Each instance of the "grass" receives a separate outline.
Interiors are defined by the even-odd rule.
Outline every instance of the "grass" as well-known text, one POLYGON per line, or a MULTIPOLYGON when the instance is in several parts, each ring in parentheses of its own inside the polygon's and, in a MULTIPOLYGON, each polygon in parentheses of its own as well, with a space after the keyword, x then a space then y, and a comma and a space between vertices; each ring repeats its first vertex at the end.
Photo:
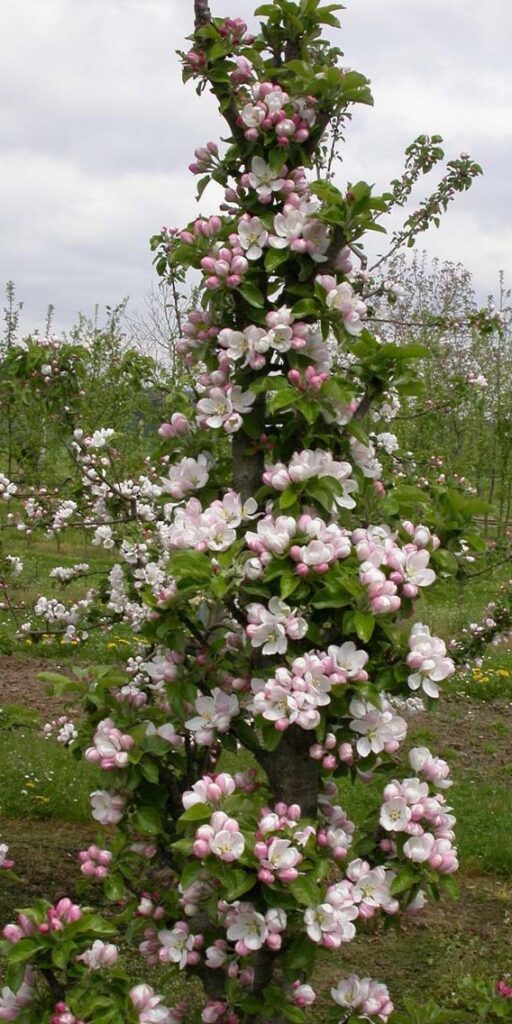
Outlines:
POLYGON ((122 647, 133 647, 131 632, 124 624, 116 624, 110 628, 92 630, 85 645, 65 642, 49 633, 39 638, 14 636, 18 625, 32 617, 34 605, 41 594, 58 599, 67 605, 81 598, 88 588, 97 586, 110 569, 114 560, 110 552, 91 546, 87 532, 77 529, 67 531, 63 538, 27 537, 11 527, 2 526, 1 540, 5 551, 22 559, 23 571, 10 582, 9 593, 16 606, 16 623, 8 609, 0 609, 0 650, 54 659, 104 663, 118 661, 123 655, 122 647), (56 580, 49 577, 50 570, 58 566, 68 567, 86 562, 92 575, 71 582, 64 587, 56 580))
POLYGON ((20 728, 12 731, 1 731, 0 738, 2 749, 0 768, 0 818, 32 819, 73 823, 90 821, 90 805, 89 794, 99 783, 99 773, 84 761, 76 762, 68 751, 52 739, 47 740, 33 728, 20 728))

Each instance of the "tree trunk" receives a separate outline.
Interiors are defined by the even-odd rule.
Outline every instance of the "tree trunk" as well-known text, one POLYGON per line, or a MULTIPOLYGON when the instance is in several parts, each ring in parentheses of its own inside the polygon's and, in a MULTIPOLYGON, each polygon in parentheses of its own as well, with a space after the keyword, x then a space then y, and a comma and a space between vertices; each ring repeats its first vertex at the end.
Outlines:
POLYGON ((195 26, 196 31, 204 25, 211 21, 211 14, 208 0, 194 0, 195 26))

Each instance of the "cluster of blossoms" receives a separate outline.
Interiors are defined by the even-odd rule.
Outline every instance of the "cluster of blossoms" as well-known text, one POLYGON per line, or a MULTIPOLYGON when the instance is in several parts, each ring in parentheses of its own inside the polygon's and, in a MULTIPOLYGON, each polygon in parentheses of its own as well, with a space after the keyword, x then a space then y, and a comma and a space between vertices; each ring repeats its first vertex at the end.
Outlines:
POLYGON ((291 608, 277 597, 271 597, 267 607, 259 603, 250 603, 246 609, 247 620, 246 633, 251 642, 252 647, 261 649, 262 654, 268 656, 276 654, 284 654, 288 646, 288 639, 295 640, 300 640, 305 636, 308 626, 306 620, 297 614, 297 610, 291 608))
POLYGON ((189 429, 189 422, 186 416, 178 412, 172 414, 169 421, 161 424, 158 430, 158 434, 163 440, 167 440, 180 437, 188 433, 189 429))
POLYGON ((242 331, 226 328, 220 331, 216 340, 230 364, 240 363, 241 368, 247 366, 256 370, 265 366, 267 357, 275 352, 284 353, 291 350, 299 351, 305 348, 310 329, 303 321, 296 320, 288 307, 281 307, 266 314, 266 328, 250 325, 242 331))
POLYGON ((221 902, 219 909, 222 922, 226 930, 226 937, 229 942, 233 943, 236 954, 240 957, 249 956, 264 946, 275 952, 281 948, 282 942, 282 934, 285 930, 287 925, 287 914, 280 908, 272 908, 263 913, 259 912, 250 901, 236 901, 230 904, 221 902))
POLYGON ((350 728, 359 735, 356 745, 357 752, 364 758, 372 754, 379 754, 383 752, 391 755, 397 751, 401 742, 405 739, 407 732, 407 724, 405 720, 393 712, 392 706, 385 696, 381 694, 378 707, 364 699, 356 697, 350 702, 349 711, 352 717, 350 728))
POLYGON ((251 711, 272 722, 278 731, 284 731, 293 723, 307 730, 315 729, 320 721, 320 713, 318 709, 329 704, 331 683, 324 670, 324 659, 313 653, 294 659, 290 667, 276 668, 272 677, 267 680, 252 678, 251 685, 253 696, 251 711))
MULTIPOLYGON (((271 132, 277 144, 285 148, 292 142, 301 144, 307 141, 316 120, 315 101, 314 97, 309 96, 292 99, 280 86, 272 82, 257 82, 249 89, 241 85, 236 96, 239 110, 238 120, 246 139, 252 142, 257 141, 260 135, 268 136, 271 132)), ((238 65, 238 82, 246 81, 246 75, 250 75, 250 65, 244 66, 238 65)))
POLYGON ((333 275, 320 275, 315 279, 326 292, 326 307, 341 316, 346 331, 353 336, 358 336, 364 328, 363 319, 368 309, 347 280, 339 284, 333 275))
POLYGON ((43 728, 43 734, 46 739, 53 737, 56 731, 56 740, 64 746, 68 746, 74 742, 78 735, 78 731, 73 722, 65 715, 45 724, 43 728))
MULTIPOLYGON (((259 866, 257 873, 258 880, 262 883, 268 885, 274 884, 276 880, 283 884, 288 884, 296 880, 299 874, 298 869, 303 857, 299 850, 287 839, 271 837, 267 839, 263 837, 256 842, 253 848, 254 855, 258 858, 259 866)), ((310 830, 301 830, 300 834, 296 833, 295 837, 301 845, 309 838, 310 830)), ((286 817, 291 816, 294 808, 286 808, 286 817)), ((276 812, 280 810, 280 805, 276 805, 276 812)), ((260 832, 264 831, 260 821, 260 832)), ((299 818, 301 808, 297 808, 299 818)), ((289 825, 288 820, 285 825, 289 825)))
POLYGON ((243 278, 249 269, 249 253, 245 253, 242 239, 235 235, 233 243, 229 244, 218 242, 214 243, 209 253, 201 259, 201 268, 205 275, 204 283, 206 288, 212 291, 225 287, 230 290, 236 289, 241 285, 243 278))
POLYGON ((64 584, 69 582, 77 577, 82 575, 88 572, 90 567, 88 563, 77 563, 70 567, 56 567, 51 570, 48 577, 55 579, 64 584))
POLYGON ((339 982, 337 986, 331 989, 331 995, 335 1003, 345 1010, 356 1011, 358 1015, 364 1018, 377 1018, 385 1023, 394 1009, 387 987, 383 984, 367 978, 360 978, 355 975, 351 975, 345 979, 339 982))
POLYGON ((211 854, 224 861, 231 862, 240 858, 245 850, 245 840, 239 829, 238 822, 221 811, 215 811, 211 818, 209 825, 203 825, 198 828, 193 846, 193 855, 199 858, 203 858, 211 854))
POLYGON ((17 485, 11 481, 2 473, 0 473, 0 497, 5 501, 9 501, 17 492, 17 485))
POLYGON ((183 506, 173 511, 172 527, 162 523, 159 528, 159 539, 165 550, 187 548, 202 551, 224 551, 236 541, 236 531, 243 521, 253 516, 256 510, 256 504, 253 498, 245 502, 233 491, 229 491, 219 500, 215 500, 204 511, 198 499, 191 499, 183 506))
POLYGON ((173 499, 182 500, 189 492, 202 489, 207 483, 209 478, 209 459, 205 453, 199 455, 197 459, 185 457, 171 467, 167 478, 162 479, 162 492, 170 494, 173 499))
POLYGON ((412 629, 408 641, 410 652, 407 656, 407 666, 413 670, 408 677, 408 683, 412 690, 422 689, 429 696, 435 698, 439 696, 439 688, 437 684, 450 677, 455 671, 455 665, 452 659, 447 656, 447 649, 443 640, 430 634, 430 628, 423 624, 417 622, 412 629))
POLYGON ((411 537, 411 541, 402 546, 397 543, 395 534, 385 525, 356 529, 351 536, 360 565, 359 578, 367 588, 371 609, 374 614, 384 614, 397 611, 400 607, 402 598, 416 598, 420 588, 432 585, 436 578, 435 571, 429 568, 430 553, 427 544, 434 551, 439 545, 439 540, 431 534, 427 527, 415 527, 407 522, 403 528, 411 537))
POLYGON ((295 484, 302 484, 311 479, 320 479, 327 477, 337 481, 342 492, 334 498, 333 513, 337 506, 349 509, 355 508, 355 502, 351 495, 357 491, 357 482, 351 478, 352 472, 352 465, 345 461, 335 460, 330 452, 322 450, 305 450, 294 453, 288 465, 279 463, 266 467, 262 478, 264 483, 275 490, 282 491, 295 484))
POLYGON ((355 937, 356 929, 354 922, 358 919, 366 920, 374 916, 378 909, 393 916, 399 909, 399 902, 391 895, 390 886, 396 876, 394 872, 381 867, 372 868, 368 862, 361 859, 356 859, 347 865, 344 879, 328 887, 323 903, 309 908, 304 913, 306 932, 311 941, 328 949, 337 949, 343 943, 350 942, 355 937))
POLYGON ((92 818, 103 825, 111 825, 118 824, 121 820, 124 814, 126 801, 124 797, 119 794, 110 792, 103 790, 95 790, 91 794, 92 818))
POLYGON ((442 874, 451 874, 458 869, 457 851, 453 846, 455 819, 442 794, 438 792, 431 796, 428 782, 445 789, 451 785, 446 762, 432 756, 427 748, 414 748, 409 755, 410 764, 429 781, 423 782, 414 777, 400 781, 394 780, 384 788, 384 799, 380 814, 380 824, 385 831, 394 835, 394 841, 383 840, 385 849, 396 850, 395 840, 400 834, 408 837, 403 844, 403 854, 414 863, 423 864, 442 874))
POLYGON ((91 972, 114 966, 118 959, 119 953, 117 946, 112 943, 106 943, 101 940, 96 940, 89 949, 85 950, 77 959, 85 964, 91 972))
POLYGON ((237 385, 227 384, 221 387, 214 386, 206 390, 206 397, 201 398, 197 403, 196 408, 197 419, 199 426, 214 429, 222 429, 228 434, 232 434, 240 430, 243 423, 243 416, 250 412, 255 400, 255 395, 249 392, 245 392, 237 385))
POLYGON ((211 690, 211 696, 198 696, 194 705, 197 715, 185 722, 185 726, 194 734, 194 740, 196 744, 209 746, 213 744, 217 733, 226 733, 230 727, 231 719, 239 713, 239 703, 236 695, 224 693, 220 688, 216 687, 211 690))
POLYGON ((138 1015, 138 1020, 139 1024, 178 1024, 181 1020, 181 1014, 175 1016, 174 1012, 163 1004, 162 997, 155 993, 153 989, 148 985, 144 984, 140 984, 131 989, 129 995, 131 1001, 138 1015))
POLYGON ((23 913, 18 914, 16 922, 6 925, 1 932, 7 942, 15 944, 37 932, 43 934, 51 932, 62 931, 68 924, 72 924, 80 919, 82 915, 81 909, 77 904, 73 904, 69 898, 65 897, 58 901, 55 905, 48 908, 42 923, 36 925, 23 913))
POLYGON ((78 852, 78 858, 82 874, 91 878, 103 879, 107 876, 109 866, 112 860, 112 855, 110 851, 105 849, 100 849, 96 844, 92 844, 85 850, 78 852))
POLYGON ((250 579, 258 579, 263 573, 264 567, 272 561, 273 557, 288 554, 295 564, 295 572, 300 576, 308 576, 310 572, 321 574, 327 572, 332 564, 339 560, 345 559, 350 554, 351 546, 348 532, 332 522, 329 526, 320 517, 314 517, 309 514, 302 514, 297 520, 287 516, 279 516, 275 519, 269 514, 259 521, 255 532, 248 531, 245 536, 246 544, 256 557, 250 558, 245 564, 245 575, 250 579))
POLYGON ((10 576, 15 577, 21 574, 23 570, 24 565, 22 559, 18 556, 8 555, 4 555, 4 563, 5 561, 10 576))
POLYGON ((128 752, 132 747, 134 743, 133 737, 127 734, 123 734, 115 725, 112 719, 106 718, 99 723, 93 738, 93 746, 86 749, 84 758, 91 763, 97 764, 103 770, 111 770, 117 768, 126 768, 128 764, 128 752))

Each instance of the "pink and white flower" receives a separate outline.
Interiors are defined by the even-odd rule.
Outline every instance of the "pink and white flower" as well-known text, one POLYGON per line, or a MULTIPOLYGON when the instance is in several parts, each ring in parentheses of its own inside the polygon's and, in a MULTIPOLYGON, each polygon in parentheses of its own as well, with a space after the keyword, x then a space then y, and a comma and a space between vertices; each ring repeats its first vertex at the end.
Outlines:
POLYGON ((413 625, 409 639, 410 652, 407 657, 407 664, 413 671, 408 677, 408 683, 411 689, 416 690, 422 688, 427 695, 434 698, 439 696, 439 690, 438 683, 450 677, 455 671, 455 666, 453 660, 447 656, 447 649, 443 640, 431 635, 429 627, 420 623, 413 625))
POLYGON ((377 1018, 385 1023, 394 1009, 386 986, 369 978, 360 978, 355 975, 351 975, 345 979, 339 982, 337 986, 331 989, 331 995, 334 1001, 344 1009, 356 1010, 360 1016, 367 1018, 377 1018))
POLYGON ((197 459, 185 457, 169 470, 168 478, 162 479, 162 489, 177 500, 181 500, 191 491, 198 490, 205 486, 209 478, 209 464, 208 457, 204 454, 200 454, 197 459))
POLYGON ((249 261, 254 261, 259 259, 263 254, 263 250, 267 244, 268 238, 268 233, 259 217, 251 217, 244 215, 239 222, 238 227, 238 242, 241 248, 245 251, 246 257, 249 261))
POLYGON ((102 790, 96 790, 91 793, 92 817, 102 825, 117 824, 123 817, 125 806, 125 798, 118 794, 102 790))
POLYGON ((390 753, 395 753, 407 733, 407 724, 403 718, 394 714, 390 704, 385 698, 381 697, 379 707, 359 698, 354 698, 349 705, 349 712, 353 717, 349 727, 360 735, 356 745, 358 753, 363 757, 367 757, 371 754, 390 753))
POLYGON ((229 729, 232 718, 238 714, 239 708, 239 702, 235 695, 225 693, 217 687, 212 689, 211 696, 199 696, 195 702, 195 708, 198 714, 185 722, 186 728, 193 732, 196 744, 209 746, 214 742, 215 732, 224 733, 229 729))
POLYGON ((267 608, 259 603, 250 603, 246 608, 248 621, 246 632, 251 641, 251 645, 256 648, 261 647, 264 655, 282 654, 286 652, 288 644, 288 638, 295 640, 303 639, 308 629, 306 621, 287 605, 277 597, 272 597, 267 608))
POLYGON ((251 170, 248 176, 250 187, 255 190, 261 202, 269 202, 272 198, 274 193, 278 193, 283 187, 285 179, 275 174, 267 163, 260 157, 254 156, 251 162, 251 170))
POLYGON ((117 961, 119 954, 117 946, 111 943, 106 943, 101 940, 96 940, 89 949, 85 950, 81 955, 76 958, 81 961, 88 967, 90 971, 94 971, 106 968, 112 967, 117 961))

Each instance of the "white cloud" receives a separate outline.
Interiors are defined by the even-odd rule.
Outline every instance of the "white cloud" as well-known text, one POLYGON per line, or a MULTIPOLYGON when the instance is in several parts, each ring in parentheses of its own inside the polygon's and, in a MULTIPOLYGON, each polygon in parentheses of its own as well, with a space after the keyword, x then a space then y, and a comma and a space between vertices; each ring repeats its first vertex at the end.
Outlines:
MULTIPOLYGON (((0 51, 0 229, 1 234, 0 281, 13 278, 25 303, 27 328, 41 321, 47 302, 57 305, 57 322, 66 328, 79 308, 90 311, 96 302, 113 304, 128 293, 137 305, 152 276, 148 237, 164 223, 179 226, 195 214, 194 181, 186 170, 195 146, 224 133, 210 96, 197 97, 192 86, 182 87, 175 48, 188 46, 184 38, 192 28, 192 0, 41 0, 3 0, 0 51)), ((429 232, 424 241, 433 255, 466 262, 483 295, 493 287, 499 267, 510 270, 512 224, 507 170, 512 154, 512 79, 508 46, 512 31, 512 6, 501 0, 417 0, 349 0, 337 38, 346 54, 346 63, 370 75, 377 108, 356 110, 337 183, 364 177, 382 188, 401 171, 403 150, 417 133, 442 133, 448 157, 466 149, 484 166, 485 177, 458 199, 439 232, 429 232)), ((211 0, 213 13, 249 17, 254 5, 249 0, 211 0)), ((203 210, 212 210, 213 194, 201 203, 203 210)))

